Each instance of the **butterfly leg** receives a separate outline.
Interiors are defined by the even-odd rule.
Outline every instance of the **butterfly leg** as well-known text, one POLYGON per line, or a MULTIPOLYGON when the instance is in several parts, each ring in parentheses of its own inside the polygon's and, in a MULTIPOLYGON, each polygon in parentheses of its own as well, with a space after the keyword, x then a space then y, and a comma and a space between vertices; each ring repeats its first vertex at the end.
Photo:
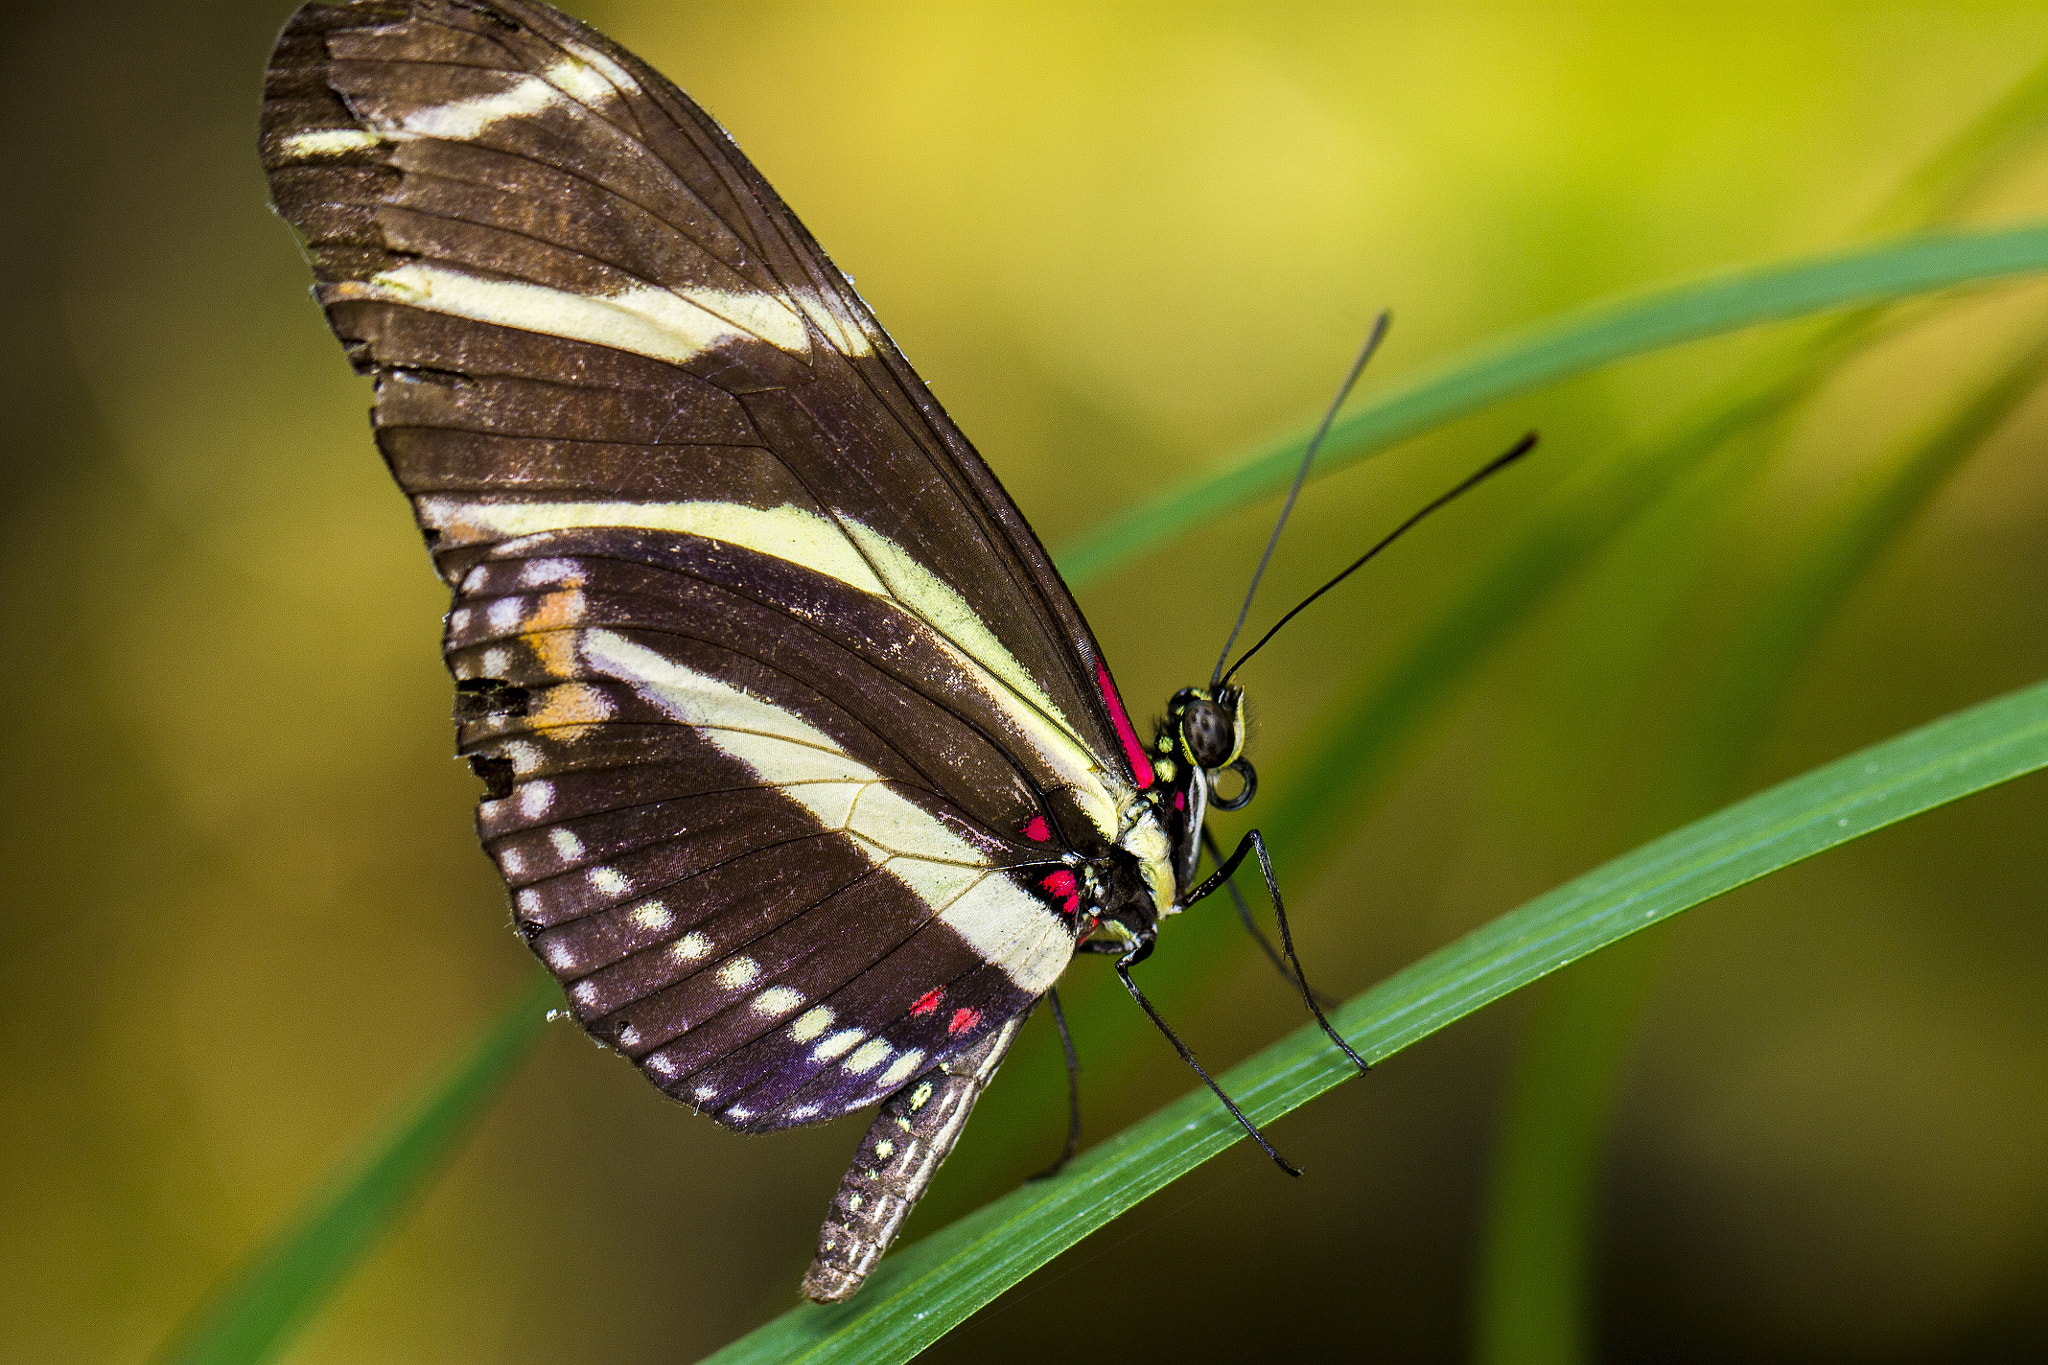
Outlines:
POLYGON ((1187 897, 1189 907, 1226 885, 1248 854, 1255 852, 1275 912, 1284 954, 1305 1004, 1326 1036, 1355 1064, 1362 1075, 1370 1066, 1342 1037, 1329 1022, 1313 988, 1307 982, 1294 947, 1288 922, 1268 851, 1260 832, 1256 829, 1247 833, 1227 860, 1222 860, 1217 870, 1187 897))
MULTIPOLYGON (((1241 923, 1276 970, 1290 986, 1296 985, 1296 978, 1272 944, 1256 924, 1246 899, 1233 879, 1224 883, 1241 923)), ((1205 824, 1201 836, 1202 844, 1213 862, 1220 867, 1224 860, 1220 847, 1213 834, 1205 824)), ((1339 1002, 1318 989, 1313 992, 1316 1003, 1326 1010, 1335 1008, 1339 1002)))
POLYGON ((1303 1172, 1280 1155, 1259 1130, 1201 1065, 1189 1049, 1165 1022, 1131 977, 1129 970, 1150 955, 1154 941, 1148 938, 1136 945, 1116 962, 1116 971, 1131 996, 1176 1050, 1183 1061, 1203 1080, 1245 1131, 1278 1166, 1292 1176, 1300 1176, 1303 1172))
POLYGON ((1045 1180, 1056 1176, 1078 1151, 1082 1128, 1078 1078, 1079 1066, 1077 1053, 1055 988, 1048 991, 1048 998, 1063 1050, 1067 1074, 1069 1106, 1069 1126, 1061 1154, 1050 1166, 1028 1177, 1029 1181, 1045 1180))

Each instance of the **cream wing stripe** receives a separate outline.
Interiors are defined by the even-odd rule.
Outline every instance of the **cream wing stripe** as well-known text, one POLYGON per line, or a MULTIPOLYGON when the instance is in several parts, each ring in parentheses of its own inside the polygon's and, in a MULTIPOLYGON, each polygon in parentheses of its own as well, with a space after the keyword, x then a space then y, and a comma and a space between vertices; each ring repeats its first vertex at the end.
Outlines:
POLYGON ((312 157, 337 156, 382 145, 385 140, 379 133, 356 128, 337 128, 310 130, 290 135, 281 140, 279 148, 283 155, 294 157, 312 157))
MULTIPOLYGON (((793 356, 809 356, 811 348, 803 317, 776 293, 757 290, 639 285, 606 294, 583 294, 524 281, 479 276, 442 266, 413 262, 383 271, 367 280, 339 281, 329 287, 329 300, 386 302, 617 349, 680 366, 727 343, 747 337, 764 341, 793 356)), ((300 156, 335 155, 377 142, 376 136, 341 130, 322 130, 287 138, 286 150, 300 156)), ((836 318, 808 291, 791 291, 799 307, 846 354, 869 354, 867 339, 836 318)))
POLYGON ((1096 762, 1052 699, 954 590, 888 538, 851 519, 837 522, 790 504, 767 510, 713 500, 672 503, 598 502, 477 502, 436 494, 416 501, 421 522, 440 533, 445 548, 504 541, 548 531, 602 526, 673 531, 722 541, 806 567, 896 605, 935 633, 959 666, 1015 725, 1061 782, 1073 792, 1096 828, 1111 839, 1120 834, 1119 813, 1127 796, 1111 786, 1112 776, 1096 762))
POLYGON ((639 84, 625 69, 601 52, 567 37, 556 39, 560 46, 573 56, 549 68, 544 75, 585 105, 595 105, 622 92, 641 93, 639 84))
POLYGON ((801 317, 774 296, 757 291, 702 288, 678 291, 645 284, 610 294, 586 295, 522 281, 481 277, 438 265, 413 262, 387 269, 369 279, 341 281, 329 286, 328 300, 386 302, 622 350, 679 365, 744 336, 753 336, 795 355, 807 355, 810 343, 801 317))
POLYGON ((523 76, 501 91, 459 99, 417 109, 403 117, 387 134, 395 140, 408 136, 455 140, 474 139, 500 120, 536 114, 564 100, 563 91, 538 75, 523 76))
POLYGON ((1051 986, 1072 955, 1072 941, 1064 925, 1044 904, 989 867, 980 851, 883 782, 879 775, 841 750, 830 737, 796 715, 608 630, 591 630, 583 634, 579 647, 585 662, 619 679, 810 811, 826 828, 845 832, 871 861, 899 878, 981 955, 998 965, 1019 988, 1036 995, 1051 986))
POLYGON ((502 90, 421 107, 380 130, 383 136, 392 141, 420 138, 467 140, 476 138, 500 121, 534 115, 570 100, 592 108, 620 97, 622 90, 638 92, 639 86, 621 67, 582 44, 563 43, 574 53, 537 74, 520 76, 502 90))
POLYGON ((844 525, 888 587, 888 593, 1000 678, 1003 684, 1069 733, 1073 728, 1039 684, 1008 651, 956 591, 904 551, 899 544, 848 518, 844 525))
MULTIPOLYGON (((842 355, 871 356, 873 347, 863 328, 835 313, 818 291, 797 284, 778 291, 640 287, 606 295, 581 295, 520 282, 486 279, 439 267, 406 266, 336 288, 336 297, 377 299, 607 346, 679 364, 740 335, 752 335, 798 357, 811 352, 806 317, 842 355), (712 315, 710 323, 692 314, 691 309, 712 315)), ((536 75, 523 75, 499 91, 422 106, 393 121, 378 120, 369 128, 311 130, 287 137, 279 146, 283 155, 300 158, 332 157, 375 146, 425 139, 464 141, 476 139, 502 121, 533 116, 571 102, 594 110, 642 89, 625 69, 595 49, 563 38, 568 55, 536 75)))
POLYGON ((610 502, 511 502, 479 503, 448 496, 425 496, 416 501, 421 522, 442 534, 441 545, 456 547, 507 540, 549 531, 595 527, 659 530, 691 534, 745 548, 815 570, 872 595, 887 597, 888 588, 832 521, 791 504, 765 510, 734 503, 707 501, 668 503, 610 502))

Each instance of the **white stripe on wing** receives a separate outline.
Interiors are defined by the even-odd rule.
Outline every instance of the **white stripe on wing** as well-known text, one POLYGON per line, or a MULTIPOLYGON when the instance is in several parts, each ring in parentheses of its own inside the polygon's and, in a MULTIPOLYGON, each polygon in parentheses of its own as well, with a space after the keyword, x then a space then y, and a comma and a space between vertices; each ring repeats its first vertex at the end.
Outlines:
POLYGON ((585 631, 579 649, 586 663, 625 683, 809 811, 826 828, 846 833, 870 861, 895 875, 980 954, 1000 967, 1018 988, 1036 996, 1051 986, 1072 955, 1072 940, 1063 922, 1040 901, 990 865, 982 852, 892 787, 803 718, 609 630, 585 631))
MULTIPOLYGON (((894 606, 937 636, 937 643, 1010 721, 1057 781, 1069 788, 1097 830, 1112 840, 1121 833, 1119 815, 1131 795, 1112 771, 1095 759, 1051 697, 954 589, 895 542, 850 518, 831 519, 792 504, 766 509, 709 500, 671 503, 613 502, 480 502, 433 494, 416 500, 421 522, 439 533, 438 545, 444 549, 511 540, 548 531, 598 527, 661 530, 691 534, 752 550, 826 575, 894 606)), ((480 565, 472 574, 489 575, 489 565, 480 565)), ((480 590, 484 577, 464 591, 480 590)))

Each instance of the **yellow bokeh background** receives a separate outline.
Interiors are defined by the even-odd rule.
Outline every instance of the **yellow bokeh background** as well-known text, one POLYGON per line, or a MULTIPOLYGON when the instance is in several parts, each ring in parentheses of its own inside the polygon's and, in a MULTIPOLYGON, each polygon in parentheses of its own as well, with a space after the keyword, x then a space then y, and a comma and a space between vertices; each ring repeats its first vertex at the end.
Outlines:
MULTIPOLYGON (((436 582, 367 434, 367 395, 322 324, 290 232, 266 211, 253 137, 261 68, 285 4, 26 5, 5 34, 5 618, 10 649, 0 1114, 0 1355, 19 1360, 135 1360, 456 1051, 532 971, 468 823, 476 783, 452 756, 436 582)), ((1381 306, 1397 318, 1365 393, 1592 299, 1853 242, 1910 172, 2048 55, 2048 12, 2035 5, 740 5, 617 0, 576 9, 688 88, 734 135, 847 271, 1052 545, 1315 414, 1381 306)), ((1598 1343, 1614 1359, 1956 1361, 2048 1355, 2048 790, 2036 778, 1921 819, 1692 913, 1670 928, 1622 1077, 1597 1213, 1598 1343)), ((2026 285, 1976 292, 1848 367, 1802 412, 1762 474, 1707 528, 1674 503, 1624 536, 1450 698, 1374 800, 1360 799, 1342 856, 1293 887, 1302 951, 1321 985, 1342 997, 1638 840, 1661 735, 1744 611, 1845 491, 2044 325, 2048 296, 2026 285)), ((294 1360, 692 1360, 787 1307, 858 1124, 743 1140, 662 1101, 624 1066, 560 1027, 441 1182, 311 1325, 294 1360)), ((1510 1000, 1275 1126, 1310 1177, 1291 1183, 1239 1148, 1081 1244, 932 1351, 932 1360, 1465 1358, 1490 1155, 1524 1010, 1510 1000)), ((1543 450, 1320 606, 1251 669, 1256 757, 1304 753, 1330 700, 1386 659, 1575 472, 1668 429, 1724 377, 1788 344, 1786 328, 1692 345, 1515 401, 1312 485, 1260 601, 1266 620, 1427 497, 1535 425, 1543 450)), ((2048 674, 2048 405, 2031 401, 1971 458, 1830 623, 1760 747, 1750 787, 2048 674)), ((1208 669, 1275 508, 1272 498, 1085 587, 1081 601, 1141 713, 1208 669)), ((914 1237, 1009 1187, 1053 1152, 1065 1125, 1056 1044, 1037 1020, 914 1225, 914 1237)), ((1217 1069, 1297 1026, 1298 1008, 1248 944, 1226 972, 1170 977, 1160 1007, 1217 1069)), ((1156 1035, 1081 1035, 1089 1137, 1105 1137, 1192 1084, 1156 1035)), ((2018 155, 1966 217, 1994 223, 2048 214, 2048 156, 2018 155)), ((1086 1019, 1113 1014, 1096 961, 1074 986, 1086 1019)), ((1233 934, 1222 908, 1174 933, 1233 934)))

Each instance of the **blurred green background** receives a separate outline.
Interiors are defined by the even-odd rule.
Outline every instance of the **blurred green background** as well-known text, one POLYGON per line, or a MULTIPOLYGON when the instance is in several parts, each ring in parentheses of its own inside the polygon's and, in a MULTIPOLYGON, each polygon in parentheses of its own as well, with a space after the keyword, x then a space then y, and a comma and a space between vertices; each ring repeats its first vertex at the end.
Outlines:
MULTIPOLYGON (((290 231, 267 213, 252 141, 261 66, 287 4, 23 5, 4 42, 4 618, 15 641, 6 765, 0 1355, 25 1360, 135 1360, 460 1046, 532 971, 469 826, 475 782, 453 759, 437 637, 444 597, 367 435, 367 397, 318 317, 290 231)), ((1507 330, 1620 290, 1857 242, 1916 169, 2048 57, 2048 12, 2036 5, 830 6, 620 3, 573 7, 675 78, 723 121, 850 274, 1051 544, 1314 414, 1381 305, 1397 316, 1368 393, 1507 330)), ((1611 1360, 1952 1361, 2048 1357, 2048 786, 2034 778, 1878 836, 1717 903, 1550 984, 1549 1034, 1620 1063, 1591 1198, 1591 1351, 1611 1360)), ((1728 447, 1615 538, 1332 814, 1339 845, 1279 863, 1311 974, 1340 996, 1705 806, 2048 672, 2048 401, 2022 400, 1926 499, 1844 600, 1766 655, 1789 681, 1747 708, 1711 705, 1764 609, 1886 473, 2048 328, 2048 291, 2020 285, 1908 310, 1781 426, 1728 447)), ((696 1120, 561 1025, 450 1172, 300 1341, 299 1360, 691 1360, 788 1306, 859 1123, 748 1141, 696 1120)), ((1471 1356, 1498 1148, 1531 1015, 1521 999, 1473 1018, 1275 1126, 1309 1178, 1291 1183, 1241 1146, 1080 1245, 934 1348, 932 1360, 1471 1356)), ((1320 727, 1571 480, 1675 430, 1734 374, 1790 364, 1812 324, 1694 345, 1517 401, 1312 486, 1261 599, 1265 619, 1528 425, 1544 448, 1317 609, 1248 671, 1269 801, 1314 754, 1320 727)), ((1081 591, 1127 695, 1146 712, 1209 667, 1273 512, 1272 499, 1081 591)), ((1296 1026, 1299 1009, 1220 907, 1176 922, 1157 959, 1160 1007, 1217 1068, 1296 1026)), ((970 1209, 1049 1158, 1065 1126, 1056 1042, 1036 1020, 910 1233, 970 1209)), ((1090 1138, 1108 1135, 1192 1083, 1100 968, 1084 961, 1072 986, 1090 1138)), ((1959 217, 1985 223, 2048 215, 2048 146, 2016 143, 1959 217)))

